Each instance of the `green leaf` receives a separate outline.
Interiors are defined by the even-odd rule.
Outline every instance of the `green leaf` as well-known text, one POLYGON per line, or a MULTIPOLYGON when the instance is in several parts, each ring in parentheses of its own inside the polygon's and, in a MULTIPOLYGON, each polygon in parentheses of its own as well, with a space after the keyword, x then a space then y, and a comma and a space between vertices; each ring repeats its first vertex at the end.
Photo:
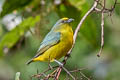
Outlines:
POLYGON ((31 17, 28 18, 23 21, 22 23, 17 26, 16 27, 16 28, 9 32, 4 35, 0 43, 0 53, 5 53, 3 52, 4 48, 8 48, 8 49, 13 47, 16 43, 21 37, 22 36, 26 33, 24 32, 27 32, 28 31, 30 27, 34 27, 35 24, 40 20, 40 16, 36 16, 35 18, 31 17))
POLYGON ((0 17, 2 17, 11 12, 14 10, 21 9, 22 8, 31 2, 33 0, 5 0, 5 1, 2 7, 2 11, 0 17))

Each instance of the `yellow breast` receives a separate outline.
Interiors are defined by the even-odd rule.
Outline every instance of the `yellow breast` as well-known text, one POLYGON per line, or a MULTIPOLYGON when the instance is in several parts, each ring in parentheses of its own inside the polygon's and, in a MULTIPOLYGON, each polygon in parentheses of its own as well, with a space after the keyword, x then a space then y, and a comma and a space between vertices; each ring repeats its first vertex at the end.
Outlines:
POLYGON ((59 59, 67 54, 67 52, 71 49, 73 42, 73 31, 71 27, 67 24, 62 27, 65 27, 58 30, 57 31, 61 33, 60 43, 59 41, 59 43, 55 45, 50 48, 37 58, 36 59, 36 60, 43 61, 50 61, 51 62, 55 60, 53 59, 59 59))

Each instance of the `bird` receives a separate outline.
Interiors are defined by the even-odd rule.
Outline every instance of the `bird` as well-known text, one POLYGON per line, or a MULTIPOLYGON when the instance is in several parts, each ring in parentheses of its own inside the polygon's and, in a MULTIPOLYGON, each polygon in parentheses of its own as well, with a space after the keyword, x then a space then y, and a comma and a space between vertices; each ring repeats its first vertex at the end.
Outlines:
POLYGON ((52 62, 56 60, 58 60, 62 57, 67 55, 68 51, 72 48, 73 42, 73 31, 72 27, 70 23, 74 21, 74 19, 73 18, 69 18, 66 17, 59 19, 56 23, 52 28, 49 33, 48 33, 40 44, 40 46, 37 51, 36 55, 30 60, 26 63, 27 65, 31 63, 32 62, 38 61, 45 62, 52 62))

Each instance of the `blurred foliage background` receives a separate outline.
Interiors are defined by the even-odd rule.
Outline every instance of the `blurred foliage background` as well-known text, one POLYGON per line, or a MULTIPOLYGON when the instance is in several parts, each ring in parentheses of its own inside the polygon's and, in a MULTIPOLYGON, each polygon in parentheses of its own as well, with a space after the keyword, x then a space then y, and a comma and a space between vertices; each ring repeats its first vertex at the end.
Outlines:
MULTIPOLYGON (((74 18, 75 20, 72 25, 74 31, 82 17, 92 5, 94 0, 0 0, 0 80, 14 80, 16 71, 17 72, 21 72, 21 80, 29 80, 31 75, 36 74, 38 69, 39 72, 41 72, 48 67, 48 64, 43 62, 37 62, 33 63, 28 66, 25 63, 35 55, 41 41, 50 30, 52 26, 56 23, 57 20, 63 17, 65 17, 74 18)), ((120 5, 117 5, 113 14, 110 18, 106 13, 105 18, 105 45, 102 54, 102 55, 99 59, 96 55, 100 47, 100 34, 101 30, 100 27, 101 15, 99 14, 93 13, 89 16, 87 18, 83 24, 79 33, 77 39, 76 43, 70 58, 65 66, 68 70, 72 70, 76 68, 88 68, 82 71, 87 77, 91 77, 92 80, 119 80, 120 78, 120 24, 120 5)), ((107 0, 107 7, 110 8, 113 4, 114 0, 107 0)), ((60 77, 60 80, 64 79, 66 75, 64 71, 63 71, 60 77)), ((78 78, 82 77, 78 72, 78 78)), ((52 65, 56 64, 53 61, 52 65)), ((87 80, 84 77, 83 80, 87 80)), ((34 79, 32 80, 36 80, 38 79, 34 79)))

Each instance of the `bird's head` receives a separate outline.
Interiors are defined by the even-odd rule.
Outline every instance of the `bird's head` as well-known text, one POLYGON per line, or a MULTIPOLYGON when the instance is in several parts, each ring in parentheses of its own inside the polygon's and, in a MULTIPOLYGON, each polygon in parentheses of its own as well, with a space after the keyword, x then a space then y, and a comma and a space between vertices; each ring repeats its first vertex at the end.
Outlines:
POLYGON ((61 18, 63 19, 59 19, 54 26, 54 28, 59 27, 65 24, 68 24, 74 21, 74 19, 70 18, 61 18))
POLYGON ((68 24, 74 21, 74 19, 70 18, 63 18, 59 20, 58 20, 55 25, 68 24))

